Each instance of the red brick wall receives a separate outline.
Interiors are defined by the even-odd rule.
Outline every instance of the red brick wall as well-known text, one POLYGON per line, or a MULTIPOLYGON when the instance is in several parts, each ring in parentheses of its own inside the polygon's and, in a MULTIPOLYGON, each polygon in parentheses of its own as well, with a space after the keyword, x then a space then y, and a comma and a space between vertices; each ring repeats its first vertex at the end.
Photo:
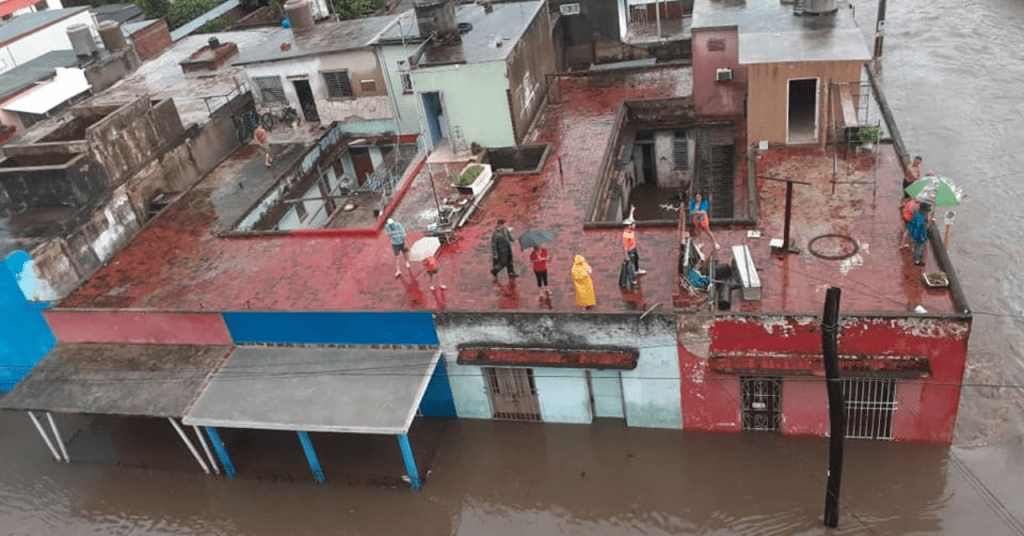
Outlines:
POLYGON ((158 55, 167 48, 171 46, 172 42, 168 27, 164 19, 160 19, 145 27, 135 32, 131 36, 135 44, 138 54, 144 61, 152 58, 158 55))

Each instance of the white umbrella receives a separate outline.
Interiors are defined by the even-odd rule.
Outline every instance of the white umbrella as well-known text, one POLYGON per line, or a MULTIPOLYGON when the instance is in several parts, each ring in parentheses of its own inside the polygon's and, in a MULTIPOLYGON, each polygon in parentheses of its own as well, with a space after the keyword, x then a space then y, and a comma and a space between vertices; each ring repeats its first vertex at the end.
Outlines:
POLYGON ((412 261, 421 261, 430 256, 434 255, 441 245, 439 238, 435 237, 423 237, 416 241, 411 247, 409 251, 409 256, 412 261))

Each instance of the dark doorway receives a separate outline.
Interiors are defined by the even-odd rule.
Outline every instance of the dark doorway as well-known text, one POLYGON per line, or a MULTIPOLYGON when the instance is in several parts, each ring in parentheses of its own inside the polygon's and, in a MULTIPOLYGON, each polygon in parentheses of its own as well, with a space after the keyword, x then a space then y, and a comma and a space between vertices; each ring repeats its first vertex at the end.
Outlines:
POLYGON ((789 80, 788 120, 789 126, 788 143, 811 143, 817 140, 817 79, 789 80))
POLYGON ((293 83, 297 94, 304 118, 307 122, 319 122, 320 120, 316 107, 315 99, 308 80, 294 80, 293 83))
POLYGON ((367 176, 373 172, 374 168, 369 152, 366 148, 351 148, 350 153, 352 162, 355 169, 357 181, 360 186, 364 184, 367 176))
POLYGON ((423 94, 424 112, 431 138, 432 144, 437 144, 444 136, 443 130, 441 124, 441 119, 443 112, 440 96, 438 92, 428 92, 423 94))

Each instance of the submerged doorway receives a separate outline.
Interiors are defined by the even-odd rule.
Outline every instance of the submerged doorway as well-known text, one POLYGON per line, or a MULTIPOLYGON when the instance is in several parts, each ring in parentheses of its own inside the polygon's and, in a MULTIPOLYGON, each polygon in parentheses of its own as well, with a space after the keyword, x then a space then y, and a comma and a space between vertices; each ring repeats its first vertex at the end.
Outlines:
POLYGON ((787 139, 790 144, 811 143, 817 141, 818 112, 817 108, 818 96, 818 79, 797 79, 788 81, 788 128, 787 139))
POLYGON ((522 421, 541 421, 537 391, 532 369, 524 368, 511 368, 487 367, 483 369, 488 392, 490 396, 493 413, 493 418, 498 419, 522 421))
POLYGON ((308 80, 300 79, 293 82, 304 118, 308 122, 319 122, 320 120, 317 110, 315 100, 308 80))

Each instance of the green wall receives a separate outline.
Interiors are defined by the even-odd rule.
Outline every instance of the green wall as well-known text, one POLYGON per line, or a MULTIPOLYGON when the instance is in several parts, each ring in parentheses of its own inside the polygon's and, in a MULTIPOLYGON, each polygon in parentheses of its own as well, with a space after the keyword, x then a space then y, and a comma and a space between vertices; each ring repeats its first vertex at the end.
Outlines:
POLYGON ((413 87, 417 95, 424 92, 438 91, 442 94, 443 104, 451 127, 459 126, 467 143, 475 142, 486 147, 514 146, 515 142, 507 96, 508 82, 506 78, 506 66, 504 60, 470 65, 450 65, 417 69, 412 72, 413 87))

